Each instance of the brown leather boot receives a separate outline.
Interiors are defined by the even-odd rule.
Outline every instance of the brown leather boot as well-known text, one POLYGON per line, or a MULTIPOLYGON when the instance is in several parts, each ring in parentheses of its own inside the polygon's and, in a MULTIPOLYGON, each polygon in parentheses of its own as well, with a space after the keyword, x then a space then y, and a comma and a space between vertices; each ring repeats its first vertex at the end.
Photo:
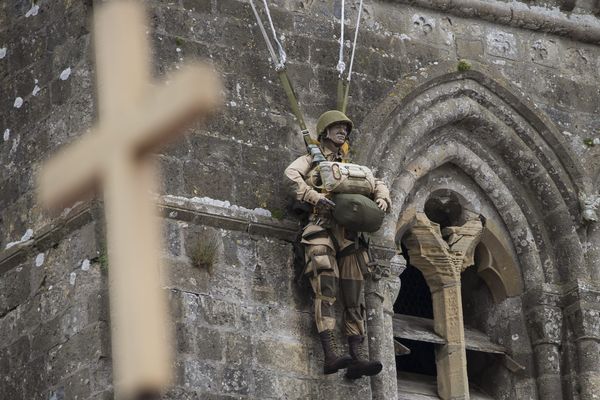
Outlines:
POLYGON ((382 369, 382 363, 376 360, 370 361, 366 353, 366 349, 363 344, 364 336, 356 335, 352 336, 348 336, 349 349, 352 360, 351 364, 347 367, 346 376, 349 379, 357 379, 363 376, 372 376, 378 374, 382 369))
POLYGON ((324 374, 331 374, 336 372, 340 369, 344 369, 352 362, 352 358, 346 354, 338 356, 339 352, 334 333, 332 330, 327 330, 320 333, 319 334, 324 352, 324 374))

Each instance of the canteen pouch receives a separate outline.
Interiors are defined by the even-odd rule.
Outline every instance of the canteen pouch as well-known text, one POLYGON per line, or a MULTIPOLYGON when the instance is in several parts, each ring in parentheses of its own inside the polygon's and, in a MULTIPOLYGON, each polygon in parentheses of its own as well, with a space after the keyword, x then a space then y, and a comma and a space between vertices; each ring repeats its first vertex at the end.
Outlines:
POLYGON ((371 170, 367 167, 356 164, 326 161, 319 164, 320 174, 323 188, 328 192, 336 193, 359 194, 367 196, 371 195, 374 191, 375 185, 375 179, 371 170))
POLYGON ((385 213, 378 207, 376 203, 367 197, 359 194, 336 194, 332 199, 336 205, 333 211, 333 217, 337 223, 354 232, 375 232, 380 229, 384 219, 385 213))

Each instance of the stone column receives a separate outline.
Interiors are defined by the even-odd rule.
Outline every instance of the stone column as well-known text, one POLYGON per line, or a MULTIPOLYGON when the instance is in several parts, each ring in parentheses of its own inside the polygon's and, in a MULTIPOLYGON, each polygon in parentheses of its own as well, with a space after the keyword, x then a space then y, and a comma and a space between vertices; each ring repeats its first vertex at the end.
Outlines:
POLYGON ((553 294, 546 292, 545 297, 553 301, 546 301, 547 304, 536 305, 527 311, 527 320, 535 361, 537 386, 540 399, 547 399, 558 400, 562 399, 562 387, 560 346, 562 341, 563 334, 562 329, 562 323, 563 317, 562 312, 558 304, 553 304, 555 300, 553 294))
POLYGON ((598 294, 600 278, 600 226, 598 212, 600 204, 600 195, 596 193, 590 196, 580 193, 579 196, 582 208, 582 217, 587 226, 587 238, 588 246, 586 252, 587 267, 589 272, 589 283, 577 282, 576 296, 572 296, 570 303, 564 310, 573 331, 575 338, 577 353, 577 374, 581 400, 589 400, 599 398, 600 390, 600 298, 598 294))
POLYGON ((434 319, 434 331, 447 340, 447 344, 437 347, 436 354, 438 394, 443 400, 469 399, 469 390, 466 363, 466 355, 463 323, 460 274, 464 269, 474 264, 474 251, 483 229, 481 222, 478 218, 468 220, 463 226, 444 228, 442 232, 439 225, 430 221, 424 213, 417 212, 406 240, 411 264, 422 272, 430 289, 432 296, 434 319))
POLYGON ((381 262, 365 281, 365 299, 367 310, 367 319, 369 350, 370 358, 382 361, 383 369, 381 373, 371 378, 372 400, 392 400, 397 399, 397 382, 392 317, 394 313, 393 306, 400 290, 400 274, 406 269, 406 261, 401 255, 395 254, 395 250, 389 249, 388 255, 382 257, 383 260, 391 260, 387 262, 381 262))
POLYGON ((597 294, 580 286, 577 291, 577 298, 574 303, 566 307, 565 311, 574 334, 574 339, 576 344, 577 358, 577 363, 576 368, 578 383, 580 390, 579 392, 581 400, 592 400, 600 397, 600 305, 597 300, 597 294))

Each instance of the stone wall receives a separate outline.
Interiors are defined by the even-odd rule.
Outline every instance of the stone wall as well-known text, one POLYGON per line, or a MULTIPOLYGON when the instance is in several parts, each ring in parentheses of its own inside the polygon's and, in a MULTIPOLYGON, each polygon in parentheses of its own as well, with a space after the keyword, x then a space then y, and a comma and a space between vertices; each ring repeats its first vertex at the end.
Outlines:
POLYGON ((169 239, 165 276, 170 294, 177 349, 176 372, 176 386, 166 398, 219 398, 278 399, 325 398, 329 399, 370 398, 369 382, 365 379, 352 382, 343 379, 341 372, 324 378, 322 374, 322 353, 311 313, 310 288, 297 282, 297 271, 293 261, 293 250, 290 241, 298 225, 288 222, 281 222, 243 210, 233 210, 186 199, 170 197, 166 199, 164 208, 166 235, 169 239), (211 266, 197 262, 198 245, 202 250, 213 239, 216 244, 216 259, 211 266))
MULTIPOLYGON (((150 23, 148 34, 154 46, 154 71, 159 77, 198 56, 212 62, 225 79, 226 103, 223 112, 205 126, 193 126, 186 137, 157 155, 163 174, 162 194, 183 197, 164 203, 168 269, 164 275, 170 295, 177 341, 177 381, 171 398, 339 398, 370 397, 366 380, 351 385, 336 376, 323 378, 320 374, 320 352, 311 320, 307 288, 296 285, 291 242, 298 227, 290 214, 281 172, 289 162, 305 151, 247 2, 239 0, 148 0, 150 23), (216 237, 218 260, 209 272, 193 263, 195 245, 208 237, 216 237), (243 211, 185 200, 204 196, 251 209, 267 209, 275 219, 243 211)), ((95 117, 91 39, 88 22, 94 3, 90 1, 11 0, 0 3, 0 198, 0 376, 0 398, 111 398, 105 278, 101 212, 84 204, 84 218, 71 209, 58 219, 41 211, 34 197, 35 174, 42 160, 89 129, 95 117)), ((411 85, 434 86, 443 65, 446 73, 460 68, 480 71, 545 117, 560 136, 559 144, 574 155, 583 174, 581 185, 593 190, 600 166, 595 138, 599 136, 600 22, 591 14, 595 5, 579 0, 572 14, 541 4, 475 2, 465 9, 457 0, 452 7, 436 2, 366 1, 356 57, 348 112, 358 126, 356 156, 372 166, 380 161, 368 158, 383 133, 369 130, 379 118, 394 118, 382 111, 400 95, 412 98, 411 85)), ((579 286, 567 276, 591 282, 580 256, 564 251, 534 272, 522 272, 532 291, 500 308, 499 317, 525 306, 530 314, 515 317, 514 327, 501 332, 507 338, 517 331, 528 338, 514 347, 527 363, 527 381, 517 393, 535 393, 533 379, 553 390, 562 378, 567 392, 577 393, 577 373, 596 383, 598 342, 590 339, 597 330, 597 288, 590 284, 579 286), (533 365, 529 345, 537 345, 539 361, 556 355, 563 335, 568 338, 561 356, 568 368, 560 372, 533 365), (581 366, 574 362, 580 352, 591 354, 581 366), (533 321, 528 333, 523 331, 523 318, 533 321), (544 278, 550 284, 534 286, 544 278)), ((280 0, 272 2, 272 15, 288 54, 288 68, 311 129, 320 113, 335 106, 339 1, 309 0, 280 0)), ((567 231, 586 244, 590 273, 598 278, 599 229, 583 227, 575 217, 567 231)), ((502 115, 513 114, 527 122, 531 116, 513 104, 493 101, 473 90, 472 82, 461 87, 502 115)), ((347 3, 347 36, 352 37, 357 1, 347 3)), ((508 190, 526 204, 533 195, 518 188, 518 175, 508 190)), ((421 147, 413 146, 383 169, 419 154, 421 147)), ((517 223, 525 220, 517 218, 507 228, 519 246, 517 223)), ((467 179, 487 177, 481 168, 474 167, 467 179)), ((535 234, 552 255, 555 247, 541 234, 535 234)), ((570 202, 569 214, 579 216, 576 203, 570 202)), ((544 229, 552 230, 552 219, 543 219, 544 229)), ((480 144, 493 140, 494 130, 480 144)), ((392 135, 405 134, 397 126, 392 135)), ((510 399, 512 391, 497 396, 510 399)), ((523 144, 514 138, 514 149, 523 144)))
MULTIPOLYGON (((175 2, 149 1, 151 27, 149 31, 155 50, 155 71, 159 75, 176 69, 180 63, 199 57, 212 61, 223 76, 227 91, 226 109, 206 127, 192 129, 189 136, 158 155, 165 175, 163 192, 174 195, 207 196, 251 208, 262 207, 281 213, 287 206, 280 172, 295 157, 303 152, 302 143, 275 74, 267 63, 267 53, 247 2, 239 0, 184 0, 175 2), (222 185, 211 185, 217 179, 222 185)), ((399 79, 429 65, 463 58, 478 61, 487 66, 534 103, 558 125, 567 143, 582 159, 592 178, 597 176, 597 147, 589 147, 583 140, 596 137, 600 124, 596 119, 600 53, 595 45, 496 23, 475 20, 401 4, 386 2, 366 2, 354 68, 349 113, 359 128, 365 116, 384 100, 399 79)), ((3 166, 0 177, 4 189, 0 198, 0 246, 18 240, 27 229, 42 226, 48 220, 37 206, 33 192, 34 174, 41 160, 91 126, 94 115, 93 71, 88 20, 92 10, 89 2, 60 2, 40 1, 37 14, 26 16, 32 6, 27 2, 9 1, 1 5, 0 46, 7 52, 0 60, 0 77, 2 84, 0 161, 3 166), (17 97, 24 99, 20 108, 14 107, 17 97)), ((334 19, 338 12, 330 1, 291 2, 280 1, 273 4, 272 15, 288 52, 289 72, 311 128, 321 111, 334 107, 339 28, 334 19)), ((348 8, 347 36, 351 38, 356 7, 353 2, 348 8)), ((361 132, 357 134, 377 138, 377 132, 361 132)))
POLYGON ((111 398, 110 340, 108 322, 107 271, 105 256, 98 244, 98 227, 94 216, 88 207, 79 207, 57 220, 55 226, 50 226, 35 239, 15 245, 0 255, 0 339, 0 399, 91 399, 98 400, 111 398))

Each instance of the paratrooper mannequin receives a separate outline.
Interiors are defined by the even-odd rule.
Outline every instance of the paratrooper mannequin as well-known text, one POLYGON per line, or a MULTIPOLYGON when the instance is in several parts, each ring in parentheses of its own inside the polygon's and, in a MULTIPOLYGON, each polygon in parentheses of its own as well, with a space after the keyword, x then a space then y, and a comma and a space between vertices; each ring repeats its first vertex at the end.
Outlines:
MULTIPOLYGON (((301 242, 304 246, 306 263, 304 274, 309 278, 314 294, 314 309, 316 324, 324 351, 324 374, 334 373, 347 367, 346 376, 351 379, 375 375, 381 371, 383 365, 378 361, 369 359, 365 356, 367 343, 364 343, 365 333, 365 307, 361 299, 364 275, 368 271, 370 260, 366 242, 355 232, 339 224, 332 216, 336 205, 325 191, 320 187, 319 172, 313 162, 312 156, 308 154, 298 158, 286 168, 285 175, 294 186, 296 200, 311 204, 313 211, 307 225, 303 230, 301 242), (336 323, 334 304, 339 297, 344 307, 344 332, 348 339, 350 355, 340 353, 334 334, 336 323)), ((353 128, 353 123, 346 115, 339 111, 331 110, 321 115, 317 123, 317 134, 319 139, 321 152, 327 161, 342 161, 342 148, 353 128)), ((390 208, 391 202, 388 189, 383 182, 373 178, 373 189, 369 195, 383 213, 390 208)))

